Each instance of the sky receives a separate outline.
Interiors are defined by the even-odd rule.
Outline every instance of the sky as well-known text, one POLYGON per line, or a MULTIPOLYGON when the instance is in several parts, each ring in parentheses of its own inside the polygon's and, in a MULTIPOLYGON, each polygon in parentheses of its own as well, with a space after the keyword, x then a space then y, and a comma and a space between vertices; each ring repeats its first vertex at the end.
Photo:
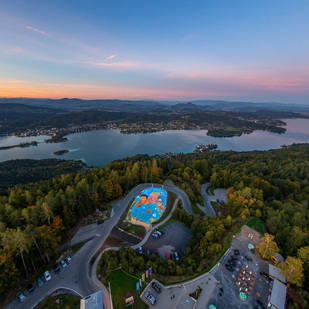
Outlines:
POLYGON ((309 104, 309 0, 232 0, 185 0, 108 0, 54 0, 50 1, 34 0, 2 0, 0 4, 0 97, 72 98, 93 99, 147 99, 184 101, 206 99, 260 102, 275 102, 309 104))

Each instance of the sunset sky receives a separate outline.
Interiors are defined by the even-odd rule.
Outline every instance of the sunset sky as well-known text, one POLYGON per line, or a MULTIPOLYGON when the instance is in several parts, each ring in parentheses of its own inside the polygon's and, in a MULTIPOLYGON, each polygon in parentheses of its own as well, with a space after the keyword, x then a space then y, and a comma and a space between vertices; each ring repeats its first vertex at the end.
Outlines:
POLYGON ((206 99, 217 99, 262 102, 285 102, 309 104, 309 0, 254 0, 232 1, 196 0, 192 1, 172 0, 119 0, 99 1, 71 0, 33 1, 8 0, 0 2, 0 97, 32 97, 102 99, 114 98, 125 99, 187 100, 206 99))

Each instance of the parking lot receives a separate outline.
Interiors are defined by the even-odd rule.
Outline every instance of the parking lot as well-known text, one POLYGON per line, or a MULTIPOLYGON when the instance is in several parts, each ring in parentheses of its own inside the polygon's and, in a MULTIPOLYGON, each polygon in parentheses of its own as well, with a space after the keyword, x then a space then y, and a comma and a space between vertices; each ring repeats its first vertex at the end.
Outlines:
POLYGON ((160 295, 152 288, 150 283, 143 293, 142 300, 150 307, 152 307, 149 300, 145 296, 148 292, 155 297, 156 301, 155 307, 158 308, 165 309, 167 308, 192 309, 194 305, 194 301, 190 298, 186 292, 186 288, 182 285, 176 287, 170 288, 163 288, 163 284, 157 283, 162 287, 160 295))
POLYGON ((216 284, 216 288, 212 296, 207 305, 213 304, 218 308, 224 309, 225 308, 238 308, 242 309, 253 308, 257 308, 257 299, 261 302, 266 309, 267 305, 268 297, 270 295, 271 281, 266 277, 260 274, 260 272, 268 272, 268 264, 260 259, 255 253, 253 254, 248 248, 248 244, 253 242, 243 234, 238 234, 233 240, 230 250, 221 261, 220 265, 213 270, 212 274, 220 284, 216 284), (236 258, 236 266, 231 268, 235 271, 229 271, 225 265, 228 265, 232 255, 236 258), (240 297, 240 292, 244 292, 247 298, 243 301, 240 297), (235 254, 234 250, 239 250, 239 255, 235 254))
POLYGON ((149 250, 150 254, 159 252, 160 257, 165 258, 167 253, 172 253, 177 252, 180 257, 185 253, 188 241, 191 236, 191 232, 185 227, 177 221, 173 221, 173 222, 161 229, 158 229, 164 233, 161 237, 156 238, 152 236, 150 236, 146 243, 142 247, 144 252, 145 251, 149 250), (177 237, 174 236, 177 235, 177 237))
POLYGON ((187 283, 165 287, 162 284, 153 279, 143 292, 141 299, 150 307, 152 306, 149 300, 144 296, 148 293, 155 297, 156 301, 155 306, 156 308, 167 309, 165 308, 176 309, 204 309, 209 299, 216 288, 215 282, 215 278, 210 274, 205 274, 187 283), (190 297, 190 294, 194 293, 198 286, 201 288, 201 292, 197 302, 190 297), (151 285, 153 281, 160 285, 161 289, 161 293, 157 293, 151 285))

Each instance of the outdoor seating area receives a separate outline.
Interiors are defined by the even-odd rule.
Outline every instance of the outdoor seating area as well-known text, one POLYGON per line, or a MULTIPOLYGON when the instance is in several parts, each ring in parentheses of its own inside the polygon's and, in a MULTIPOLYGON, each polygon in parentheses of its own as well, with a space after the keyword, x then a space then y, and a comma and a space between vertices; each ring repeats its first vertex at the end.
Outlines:
MULTIPOLYGON (((261 307, 266 307, 272 285, 271 281, 267 274, 268 268, 269 268, 268 263, 261 260, 255 252, 256 248, 252 243, 252 238, 248 239, 247 235, 238 234, 233 240, 230 250, 223 257, 219 266, 215 268, 212 273, 216 279, 221 285, 217 288, 217 292, 213 294, 208 304, 214 305, 218 308, 234 308, 243 309, 261 307), (221 293, 220 287, 224 289, 224 293, 221 293), (229 307, 225 306, 228 302, 229 307)), ((246 232, 250 232, 249 227, 246 232)))
POLYGON ((250 296, 252 292, 255 283, 256 277, 256 273, 253 272, 249 269, 244 266, 243 266, 241 270, 239 272, 238 277, 236 280, 236 285, 239 290, 239 292, 242 292, 246 294, 246 296, 250 296))

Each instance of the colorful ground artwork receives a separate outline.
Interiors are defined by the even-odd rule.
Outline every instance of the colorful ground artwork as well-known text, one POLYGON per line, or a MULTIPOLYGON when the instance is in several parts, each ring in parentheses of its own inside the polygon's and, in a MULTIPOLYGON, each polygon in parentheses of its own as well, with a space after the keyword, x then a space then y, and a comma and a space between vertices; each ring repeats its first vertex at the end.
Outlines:
POLYGON ((147 188, 140 192, 140 193, 135 199, 128 213, 126 220, 131 223, 144 226, 148 231, 150 228, 152 223, 158 220, 162 215, 166 207, 167 192, 165 190, 158 188, 147 188))

